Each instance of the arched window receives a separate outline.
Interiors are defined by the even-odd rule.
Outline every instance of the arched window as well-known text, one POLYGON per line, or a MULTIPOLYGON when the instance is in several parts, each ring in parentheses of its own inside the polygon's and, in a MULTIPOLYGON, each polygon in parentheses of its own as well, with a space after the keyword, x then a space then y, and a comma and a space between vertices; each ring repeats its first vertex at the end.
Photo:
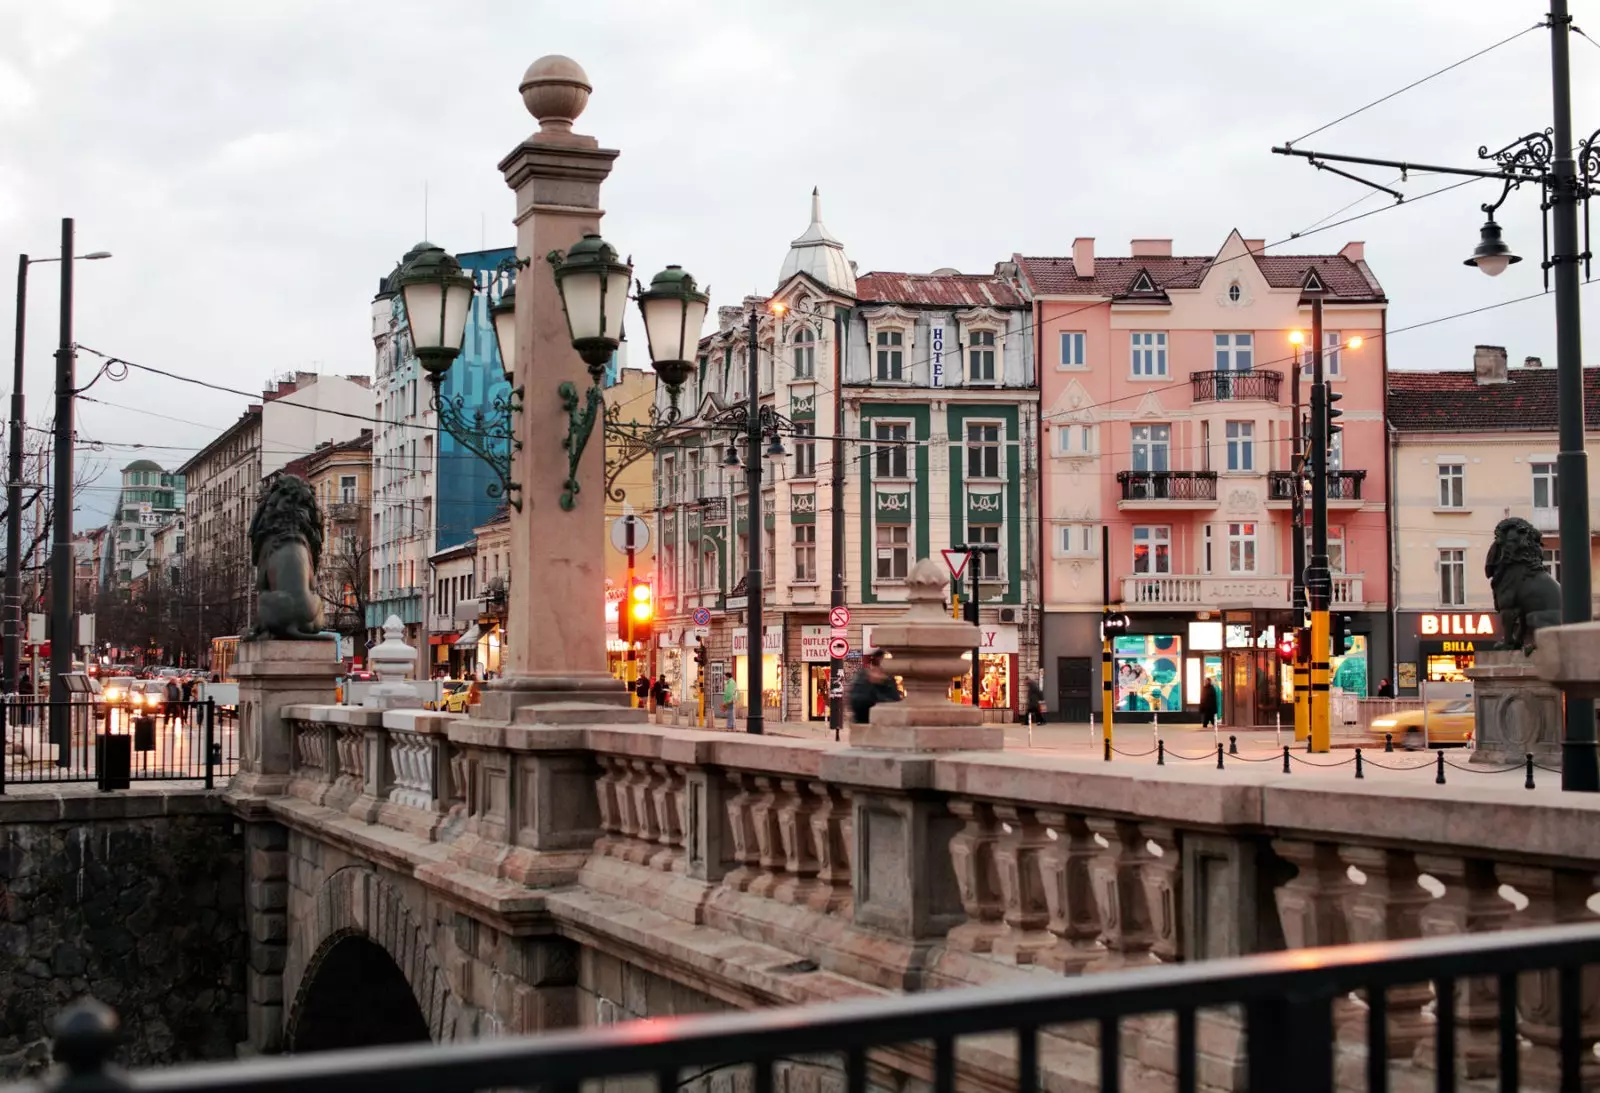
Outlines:
POLYGON ((809 380, 815 377, 815 367, 816 333, 806 325, 801 325, 795 333, 792 344, 793 380, 809 380))

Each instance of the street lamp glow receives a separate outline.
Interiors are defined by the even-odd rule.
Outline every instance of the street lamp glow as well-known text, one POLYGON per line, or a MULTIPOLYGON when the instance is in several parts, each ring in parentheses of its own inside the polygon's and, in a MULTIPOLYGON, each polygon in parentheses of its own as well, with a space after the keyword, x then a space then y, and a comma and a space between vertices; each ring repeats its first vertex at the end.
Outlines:
POLYGON ((1358 349, 1364 344, 1364 338, 1359 335, 1353 335, 1346 343, 1346 347, 1353 350, 1358 349))
POLYGON ((632 270, 631 265, 620 260, 618 252, 595 233, 588 233, 568 250, 554 269, 554 277, 560 294, 572 345, 595 375, 608 364, 623 338, 623 322, 632 270))
POLYGON ((1292 345, 1299 346, 1303 344, 1305 340, 1305 335, 1303 331, 1299 330, 1292 330, 1288 336, 1288 340, 1292 345))
POLYGON ((644 320, 652 365, 658 376, 674 395, 692 372, 692 363, 709 303, 709 294, 699 290, 694 277, 678 265, 670 265, 654 277, 649 288, 640 290, 637 299, 644 320))
POLYGON ((1521 261, 1521 257, 1513 253, 1503 241, 1501 228, 1490 216, 1480 230, 1480 241, 1473 253, 1463 264, 1477 267, 1490 277, 1499 276, 1510 265, 1521 261))
POLYGON ((424 370, 436 381, 447 371, 460 351, 475 285, 456 259, 438 246, 426 243, 401 271, 398 279, 414 352, 424 370))
POLYGON ((773 315, 781 316, 785 314, 788 309, 786 304, 780 301, 772 301, 769 305, 769 309, 773 315))

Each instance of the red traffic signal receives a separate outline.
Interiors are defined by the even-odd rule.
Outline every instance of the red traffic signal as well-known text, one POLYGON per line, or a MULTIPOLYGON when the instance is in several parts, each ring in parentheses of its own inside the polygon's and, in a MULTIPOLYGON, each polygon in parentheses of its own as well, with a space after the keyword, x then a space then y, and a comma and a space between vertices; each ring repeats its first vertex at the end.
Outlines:
POLYGON ((617 625, 617 635, 620 640, 633 643, 648 642, 652 636, 655 611, 652 585, 648 580, 634 579, 629 584, 623 602, 619 606, 617 625))
POLYGON ((1281 661, 1293 661, 1296 648, 1296 636, 1293 630, 1282 633, 1277 642, 1277 652, 1281 661))

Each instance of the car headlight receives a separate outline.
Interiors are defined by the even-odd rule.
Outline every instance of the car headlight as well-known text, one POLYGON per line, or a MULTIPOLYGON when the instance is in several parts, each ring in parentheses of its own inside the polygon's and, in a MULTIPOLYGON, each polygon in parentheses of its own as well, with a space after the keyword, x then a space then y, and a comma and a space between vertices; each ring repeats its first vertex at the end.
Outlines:
POLYGON ((1391 728, 1397 726, 1397 720, 1390 718, 1377 719, 1371 723, 1374 728, 1391 728))

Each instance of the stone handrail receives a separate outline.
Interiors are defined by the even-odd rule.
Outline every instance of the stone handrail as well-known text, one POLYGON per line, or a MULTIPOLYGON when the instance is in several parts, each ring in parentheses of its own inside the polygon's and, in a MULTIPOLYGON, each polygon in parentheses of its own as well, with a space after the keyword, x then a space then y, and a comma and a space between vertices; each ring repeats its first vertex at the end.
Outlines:
MULTIPOLYGON (((1600 802, 1555 792, 1408 782, 1404 790, 1291 776, 1260 766, 1143 767, 1003 752, 894 753, 814 741, 652 727, 490 728, 457 715, 292 705, 284 711, 297 737, 288 795, 448 847, 450 860, 488 878, 593 892, 777 947, 878 990, 991 982, 1020 974, 1074 974, 1160 961, 1206 958, 1291 947, 1492 930, 1590 919, 1597 886, 1592 847, 1600 844, 1600 802)), ((1493 1064, 1494 984, 1459 984, 1464 1066, 1483 1072, 1493 1064)), ((1399 1057, 1426 1050, 1430 992, 1390 992, 1391 1050, 1399 1057)), ((1524 990, 1521 1025, 1537 1057, 1557 1042, 1552 992, 1524 990)), ((1585 1025, 1586 1043, 1600 1039, 1600 1025, 1585 1025)))

